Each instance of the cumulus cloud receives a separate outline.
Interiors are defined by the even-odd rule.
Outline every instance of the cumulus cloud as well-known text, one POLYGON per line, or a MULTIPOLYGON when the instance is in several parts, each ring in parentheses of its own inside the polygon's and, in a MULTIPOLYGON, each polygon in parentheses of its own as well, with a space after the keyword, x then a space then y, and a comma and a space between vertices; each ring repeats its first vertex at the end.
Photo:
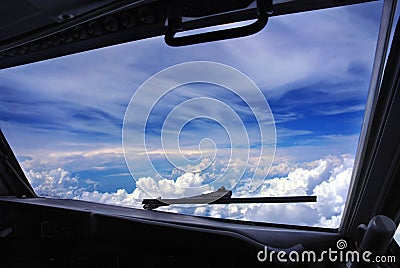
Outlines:
POLYGON ((192 195, 200 194, 206 191, 212 189, 208 186, 203 184, 205 178, 198 173, 192 173, 186 172, 175 180, 171 179, 156 179, 149 177, 139 178, 136 183, 137 187, 133 192, 133 195, 137 198, 146 198, 157 197, 159 196, 165 198, 179 198, 192 195))
POLYGON ((36 171, 30 170, 26 171, 26 175, 30 183, 34 189, 37 195, 45 197, 68 199, 75 199, 122 206, 133 207, 140 207, 140 203, 135 198, 133 193, 129 193, 124 189, 119 189, 115 192, 109 193, 100 192, 95 189, 98 182, 94 181, 91 179, 87 179, 82 182, 79 177, 74 177, 68 172, 61 168, 57 168, 49 171, 36 171))
POLYGON ((73 198, 77 195, 77 191, 81 191, 78 185, 78 181, 79 179, 75 177, 71 177, 69 173, 61 168, 57 168, 49 171, 42 171, 36 172, 32 170, 27 171, 26 174, 29 181, 36 193, 40 196, 50 197, 65 198, 73 198))
POLYGON ((26 174, 29 181, 36 193, 40 196, 67 199, 75 199, 95 202, 130 207, 141 207, 141 199, 157 196, 176 198, 204 193, 204 189, 209 191, 214 189, 207 187, 200 187, 205 179, 199 173, 184 173, 175 180, 171 179, 154 179, 150 177, 141 177, 136 183, 137 187, 130 193, 125 189, 119 189, 114 192, 100 192, 95 189, 99 183, 91 179, 82 180, 78 177, 71 176, 70 173, 61 168, 57 168, 49 171, 38 171, 28 170, 26 174))
MULTIPOLYGON (((303 195, 317 195, 318 203, 280 204, 241 204, 198 206, 173 206, 161 209, 165 211, 196 215, 245 220, 317 226, 335 228, 339 226, 344 208, 353 167, 354 157, 350 155, 333 156, 329 155, 318 160, 307 162, 297 163, 291 168, 282 168, 281 164, 277 165, 276 169, 286 171, 287 175, 265 180, 259 189, 250 196, 280 196, 303 195)), ((48 171, 36 171, 30 170, 25 173, 38 195, 52 197, 77 199, 96 202, 137 208, 141 208, 141 199, 150 197, 149 195, 175 198, 194 195, 215 190, 214 184, 207 184, 207 174, 185 172, 175 179, 144 177, 137 180, 137 186, 131 193, 124 189, 119 189, 114 192, 102 192, 96 191, 91 179, 82 180, 72 176, 65 170, 60 168, 48 171)), ((248 185, 249 179, 245 178, 239 182, 233 190, 233 196, 238 197, 249 196, 248 185)))
POLYGON ((394 237, 397 243, 400 245, 400 228, 399 226, 396 232, 394 237))
POLYGON ((141 202, 135 198, 135 194, 129 193, 124 189, 119 189, 115 192, 109 193, 107 192, 103 193, 96 191, 91 192, 89 191, 85 191, 81 192, 79 196, 75 196, 73 199, 95 202, 114 205, 137 208, 141 208, 141 202))
MULTIPOLYGON (((351 176, 354 159, 351 155, 344 155, 340 156, 327 156, 319 160, 308 162, 298 164, 298 167, 288 173, 287 176, 279 177, 264 181, 256 195, 259 196, 280 196, 303 195, 316 195, 318 199, 317 203, 305 204, 262 204, 240 205, 233 204, 225 206, 213 206, 210 215, 216 217, 242 219, 254 221, 261 221, 292 224, 310 225, 335 228, 339 226, 346 199, 351 176)), ((248 190, 245 184, 241 184, 236 187, 234 195, 239 197, 248 196, 248 190)))

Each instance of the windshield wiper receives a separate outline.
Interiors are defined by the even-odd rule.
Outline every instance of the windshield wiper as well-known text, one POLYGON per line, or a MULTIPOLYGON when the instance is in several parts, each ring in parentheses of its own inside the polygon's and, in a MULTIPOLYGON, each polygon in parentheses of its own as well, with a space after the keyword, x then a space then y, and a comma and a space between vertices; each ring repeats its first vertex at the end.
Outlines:
POLYGON ((216 191, 207 194, 203 194, 195 196, 182 198, 172 199, 162 199, 161 197, 154 199, 143 199, 142 203, 144 209, 155 209, 162 206, 167 206, 177 204, 228 204, 263 203, 289 203, 312 202, 317 202, 317 196, 296 196, 274 197, 252 197, 236 198, 232 198, 232 191, 226 190, 223 186, 216 191))

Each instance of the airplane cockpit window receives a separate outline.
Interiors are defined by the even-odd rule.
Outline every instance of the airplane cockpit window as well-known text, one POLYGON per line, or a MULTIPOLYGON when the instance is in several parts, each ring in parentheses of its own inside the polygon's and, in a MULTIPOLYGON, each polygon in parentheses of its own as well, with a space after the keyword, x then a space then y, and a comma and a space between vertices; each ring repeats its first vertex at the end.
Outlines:
POLYGON ((349 189, 368 94, 383 2, 371 2, 354 5, 272 17, 263 30, 252 36, 175 48, 166 45, 162 37, 151 38, 6 69, 0 71, 1 128, 5 135, 36 194, 42 197, 75 199, 143 209, 143 199, 181 199, 205 194, 222 193, 217 199, 229 193, 233 201, 242 198, 286 197, 316 197, 316 202, 263 203, 199 204, 195 202, 184 204, 173 203, 155 208, 162 211, 218 218, 335 228, 339 227, 349 189))

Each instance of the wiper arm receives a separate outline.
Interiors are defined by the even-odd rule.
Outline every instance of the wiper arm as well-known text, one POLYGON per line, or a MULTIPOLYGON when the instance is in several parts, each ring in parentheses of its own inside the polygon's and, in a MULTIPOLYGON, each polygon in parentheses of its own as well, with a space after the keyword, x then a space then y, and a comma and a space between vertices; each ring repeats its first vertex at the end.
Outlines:
POLYGON ((226 190, 223 186, 216 191, 206 194, 190 197, 174 199, 164 199, 160 198, 154 199, 143 199, 142 203, 144 209, 148 209, 152 210, 162 206, 167 206, 175 204, 228 204, 269 203, 289 203, 312 202, 317 202, 317 196, 298 196, 276 197, 252 197, 236 198, 232 198, 232 191, 226 190))

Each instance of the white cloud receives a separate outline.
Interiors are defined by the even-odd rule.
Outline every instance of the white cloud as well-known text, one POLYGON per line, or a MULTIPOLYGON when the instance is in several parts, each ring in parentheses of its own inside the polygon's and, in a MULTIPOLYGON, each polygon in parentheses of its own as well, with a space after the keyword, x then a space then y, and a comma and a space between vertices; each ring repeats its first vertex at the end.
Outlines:
POLYGON ((40 149, 31 152, 27 151, 22 155, 29 155, 29 158, 22 161, 21 166, 26 170, 44 171, 61 167, 72 172, 91 169, 98 170, 103 170, 115 167, 124 167, 124 156, 122 146, 89 148, 99 146, 96 144, 92 144, 89 146, 81 146, 88 149, 65 150, 56 152, 48 151, 47 150, 41 151, 40 149))
POLYGON ((141 208, 142 206, 139 200, 136 199, 134 193, 129 193, 124 189, 119 189, 115 192, 111 193, 105 192, 107 193, 101 193, 97 191, 89 192, 91 191, 83 191, 79 196, 75 196, 74 199, 78 199, 81 200, 94 202, 107 204, 114 205, 137 208, 141 208))
MULTIPOLYGON (((360 15, 357 11, 357 7, 330 9, 271 18, 264 32, 246 38, 224 43, 226 52, 231 54, 235 60, 231 65, 252 76, 256 83, 266 91, 268 97, 278 97, 289 91, 303 87, 308 87, 326 81, 349 81, 355 78, 350 71, 353 65, 361 66, 367 70, 371 69, 379 24, 378 15, 374 18, 360 15), (237 57, 237 55, 247 55, 244 57, 237 57), (255 41, 262 38, 261 42, 255 41)), ((338 87, 331 96, 345 99, 351 96, 359 95, 361 87, 368 86, 368 80, 351 87, 338 87)), ((372 4, 374 9, 378 14, 380 4, 372 4)), ((321 85, 319 91, 326 92, 331 90, 321 85)), ((310 101, 314 102, 318 101, 314 98, 310 100, 301 100, 305 102, 310 101)))
POLYGON ((399 226, 396 231, 394 238, 399 245, 400 245, 400 226, 399 226))
POLYGON ((32 170, 27 171, 26 175, 30 183, 38 195, 43 196, 63 198, 73 198, 77 195, 77 191, 80 191, 80 189, 77 185, 79 179, 75 177, 71 177, 69 173, 61 168, 57 168, 49 171, 44 171, 36 172, 32 170))
MULTIPOLYGON (((353 163, 353 157, 349 155, 338 156, 328 156, 322 159, 314 161, 299 164, 297 168, 289 172, 287 176, 271 179, 264 182, 257 195, 262 196, 279 196, 302 195, 317 195, 319 201, 315 204, 261 204, 243 205, 213 206, 211 215, 218 217, 226 217, 256 221, 262 221, 293 224, 313 225, 327 227, 338 227, 344 207, 347 195, 348 187, 350 182, 353 163), (237 211, 231 214, 227 211, 237 211)), ((235 196, 248 196, 246 187, 239 188, 235 196)))
POLYGON ((137 208, 141 207, 140 201, 136 200, 133 193, 129 193, 124 189, 119 189, 115 192, 109 193, 101 193, 95 190, 95 188, 98 183, 90 179, 85 179, 83 185, 79 183, 81 178, 71 176, 70 173, 60 168, 59 168, 48 171, 36 171, 30 170, 25 173, 30 183, 34 189, 37 195, 47 197, 67 199, 76 199, 101 203, 131 207, 135 207, 137 208))
POLYGON ((211 186, 202 184, 206 178, 198 173, 189 173, 187 172, 180 176, 176 180, 170 179, 154 179, 150 177, 140 178, 136 181, 137 188, 133 191, 133 195, 138 199, 147 198, 154 198, 158 197, 169 198, 179 198, 187 196, 197 195, 214 189, 211 186))
MULTIPOLYGON (((281 168, 289 173, 285 176, 266 180, 258 190, 251 196, 279 196, 302 195, 317 195, 318 203, 282 204, 240 204, 188 207, 172 206, 161 210, 188 214, 256 221, 319 226, 335 228, 339 226, 347 195, 348 187, 350 182, 354 158, 348 154, 339 156, 328 156, 315 161, 297 163, 294 168, 289 169, 285 167, 281 168)), ((37 171, 29 170, 26 174, 38 195, 53 197, 69 198, 137 208, 141 207, 141 199, 150 197, 142 189, 156 196, 169 197, 181 197, 194 195, 214 190, 213 185, 204 186, 208 174, 190 173, 185 173, 175 179, 145 177, 138 179, 136 188, 130 193, 123 189, 108 193, 104 193, 94 190, 92 180, 87 180, 83 186, 79 184, 79 178, 73 177, 65 170, 60 168, 48 171, 37 171)), ((234 190, 234 196, 239 197, 249 196, 246 186, 247 179, 243 179, 234 190)))
POLYGON ((320 113, 328 115, 335 115, 344 113, 348 113, 360 111, 364 111, 365 107, 365 105, 353 105, 355 106, 343 107, 329 107, 325 110, 323 111, 319 111, 320 113))

